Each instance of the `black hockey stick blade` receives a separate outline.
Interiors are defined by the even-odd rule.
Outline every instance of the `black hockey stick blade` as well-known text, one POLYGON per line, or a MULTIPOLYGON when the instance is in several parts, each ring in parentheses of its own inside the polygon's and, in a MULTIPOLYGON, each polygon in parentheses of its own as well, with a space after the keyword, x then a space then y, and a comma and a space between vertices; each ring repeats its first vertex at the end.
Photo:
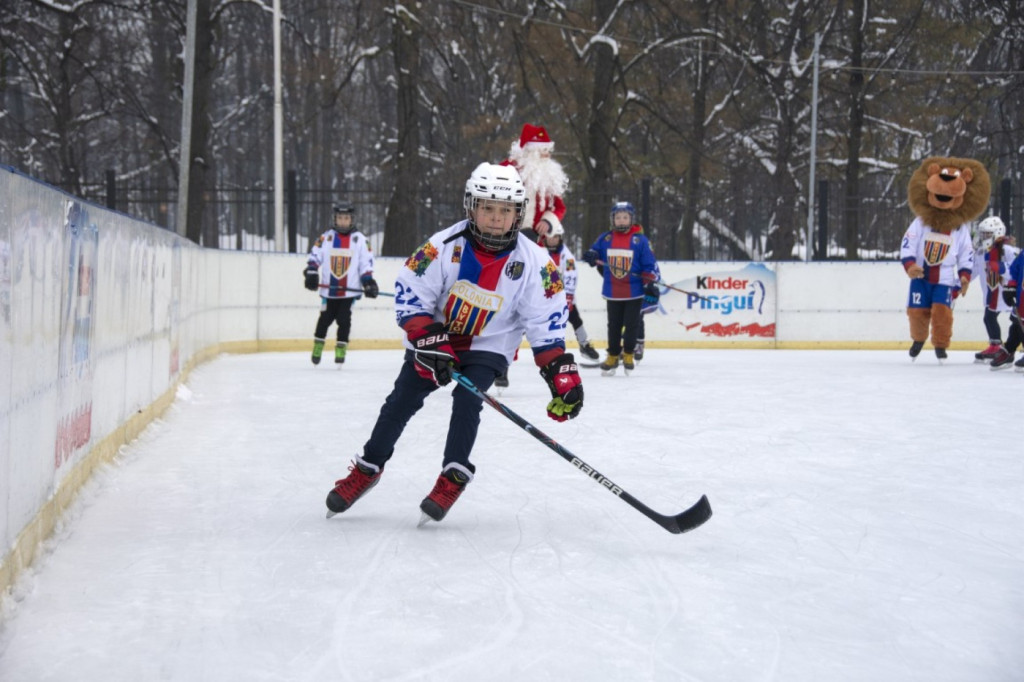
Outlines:
POLYGON ((698 502, 688 509, 675 516, 661 516, 661 519, 654 519, 663 527, 670 532, 676 534, 684 533, 699 527, 711 518, 712 511, 707 495, 702 495, 698 502))
POLYGON ((711 506, 705 494, 693 506, 674 516, 663 515, 652 510, 598 471, 566 449, 495 398, 480 389, 467 377, 457 370, 452 370, 452 376, 462 386, 476 395, 493 408, 503 414, 514 423, 541 442, 590 478, 665 529, 674 534, 684 533, 703 525, 712 515, 711 506))

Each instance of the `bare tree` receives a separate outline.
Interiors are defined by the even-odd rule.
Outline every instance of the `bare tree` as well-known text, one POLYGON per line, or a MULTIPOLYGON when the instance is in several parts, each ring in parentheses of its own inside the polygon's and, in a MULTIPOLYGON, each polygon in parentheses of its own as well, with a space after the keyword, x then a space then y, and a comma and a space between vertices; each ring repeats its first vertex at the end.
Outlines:
POLYGON ((392 14, 392 47, 397 83, 397 137, 393 159, 395 183, 388 209, 385 230, 385 239, 382 250, 385 255, 411 253, 416 245, 418 236, 415 230, 420 181, 420 117, 417 84, 420 71, 420 47, 422 26, 418 18, 407 11, 404 6, 396 3, 390 10, 392 14))

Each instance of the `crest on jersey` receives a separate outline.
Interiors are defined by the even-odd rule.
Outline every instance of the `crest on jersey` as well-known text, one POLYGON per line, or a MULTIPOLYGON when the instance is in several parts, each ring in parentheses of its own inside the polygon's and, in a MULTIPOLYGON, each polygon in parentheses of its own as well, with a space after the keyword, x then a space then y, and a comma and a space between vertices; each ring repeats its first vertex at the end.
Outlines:
POLYGON ((406 261, 405 266, 414 273, 417 277, 421 277, 438 255, 438 249, 428 240, 415 251, 406 261))
POLYGON ((550 298, 564 290, 564 283, 561 272, 550 259, 540 271, 543 286, 546 298, 550 298))
POLYGON ((461 245, 455 245, 452 252, 451 263, 456 264, 461 263, 462 247, 461 245))
POLYGON ((505 276, 512 280, 517 280, 521 278, 525 271, 525 263, 521 261, 510 261, 506 264, 504 272, 505 276))
POLYGON ((445 316, 449 333, 472 336, 479 336, 488 323, 502 307, 504 298, 493 291, 483 289, 474 283, 464 280, 458 280, 449 292, 448 299, 445 306, 445 316))
POLYGON ((925 238, 924 249, 924 254, 925 262, 930 266, 937 266, 944 260, 949 252, 951 245, 951 239, 950 235, 939 233, 931 233, 925 238))
POLYGON ((632 249, 608 249, 607 254, 607 266, 611 271, 612 276, 617 279, 628 279, 630 275, 630 270, 632 265, 633 253, 632 249))
POLYGON ((330 255, 330 266, 332 275, 337 279, 341 279, 346 276, 350 268, 352 260, 351 254, 347 251, 330 255))
POLYGON ((989 289, 993 290, 998 288, 1001 284, 1001 276, 998 271, 986 270, 986 279, 989 289))

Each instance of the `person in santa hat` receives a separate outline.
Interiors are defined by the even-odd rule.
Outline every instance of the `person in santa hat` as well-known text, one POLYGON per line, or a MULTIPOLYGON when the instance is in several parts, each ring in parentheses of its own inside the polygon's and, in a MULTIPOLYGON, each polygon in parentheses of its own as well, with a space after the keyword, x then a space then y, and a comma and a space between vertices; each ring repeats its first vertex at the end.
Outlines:
POLYGON ((563 220, 566 210, 562 197, 568 185, 568 179, 561 165, 551 157, 555 145, 544 127, 527 123, 523 126, 520 138, 512 143, 508 157, 501 165, 513 165, 519 173, 530 199, 523 220, 523 230, 533 230, 533 240, 537 242, 550 232, 552 226, 563 220))
MULTIPOLYGON (((518 171, 530 200, 524 210, 521 232, 525 237, 542 246, 546 246, 544 238, 552 232, 555 225, 560 226, 566 210, 562 196, 568 184, 568 179, 561 165, 550 157, 555 146, 544 127, 526 123, 523 127, 519 139, 512 142, 508 157, 499 165, 512 166, 518 171)), ((493 384, 499 388, 509 387, 508 368, 493 384)))

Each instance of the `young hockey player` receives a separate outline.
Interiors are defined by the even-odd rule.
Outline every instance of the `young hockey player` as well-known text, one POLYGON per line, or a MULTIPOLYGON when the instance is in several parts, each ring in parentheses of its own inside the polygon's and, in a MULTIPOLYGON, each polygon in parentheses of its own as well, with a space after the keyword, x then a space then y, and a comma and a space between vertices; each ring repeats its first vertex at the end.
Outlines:
POLYGON ((638 328, 645 291, 657 281, 657 263, 649 243, 640 226, 635 223, 635 209, 630 202, 616 202, 610 212, 612 229, 602 234, 584 255, 582 259, 592 266, 599 266, 603 272, 602 296, 606 299, 608 322, 608 354, 601 366, 603 376, 612 376, 621 360, 625 373, 629 374, 634 368, 638 328))
POLYGON ((354 206, 348 202, 340 201, 333 204, 334 226, 319 237, 310 250, 304 275, 306 288, 321 295, 321 306, 314 333, 314 343, 311 358, 314 365, 319 364, 329 327, 333 323, 337 324, 335 363, 344 363, 351 329, 351 311, 354 301, 362 295, 374 299, 378 294, 378 286, 373 278, 374 258, 365 236, 354 225, 354 206))
POLYGON ((1007 237, 1005 225, 998 216, 990 216, 980 222, 975 237, 974 265, 971 278, 982 277, 983 284, 981 288, 985 307, 983 321, 989 340, 989 347, 975 355, 975 362, 988 364, 1002 346, 1002 332, 998 319, 999 313, 1011 311, 1011 307, 1007 305, 1002 294, 1009 267, 1018 253, 1014 246, 1012 237, 1007 237))
POLYGON ((1008 280, 1003 288, 1003 295, 1005 303, 1010 307, 1010 328, 1007 334, 1007 340, 998 350, 990 363, 992 370, 999 370, 1007 368, 1012 362, 1018 371, 1024 371, 1024 358, 1014 363, 1014 356, 1017 349, 1024 340, 1024 278, 1024 249, 1017 254, 1008 271, 1008 280))
POLYGON ((581 354, 593 361, 599 360, 599 355, 596 349, 591 345, 580 314, 575 304, 575 295, 577 286, 578 274, 575 257, 564 241, 564 227, 557 218, 552 218, 551 228, 544 240, 552 261, 558 266, 564 282, 567 302, 569 310, 569 321, 572 326, 579 345, 581 354))
MULTIPOLYGON (((464 203, 467 218, 431 236, 407 261, 397 277, 395 303, 397 321, 405 334, 405 358, 391 392, 384 403, 371 434, 346 477, 337 481, 327 498, 328 517, 347 510, 378 481, 408 421, 419 411, 428 395, 451 381, 456 370, 481 390, 487 390, 512 360, 524 332, 552 397, 546 408, 549 417, 559 422, 578 416, 583 404, 583 389, 573 355, 565 352, 566 303, 561 276, 544 249, 518 235, 527 198, 517 171, 513 167, 481 163, 472 173, 465 186, 464 203)), ((452 392, 452 407, 440 473, 433 488, 420 505, 425 519, 442 520, 473 478, 476 468, 469 459, 479 428, 482 399, 460 384, 452 392)))

